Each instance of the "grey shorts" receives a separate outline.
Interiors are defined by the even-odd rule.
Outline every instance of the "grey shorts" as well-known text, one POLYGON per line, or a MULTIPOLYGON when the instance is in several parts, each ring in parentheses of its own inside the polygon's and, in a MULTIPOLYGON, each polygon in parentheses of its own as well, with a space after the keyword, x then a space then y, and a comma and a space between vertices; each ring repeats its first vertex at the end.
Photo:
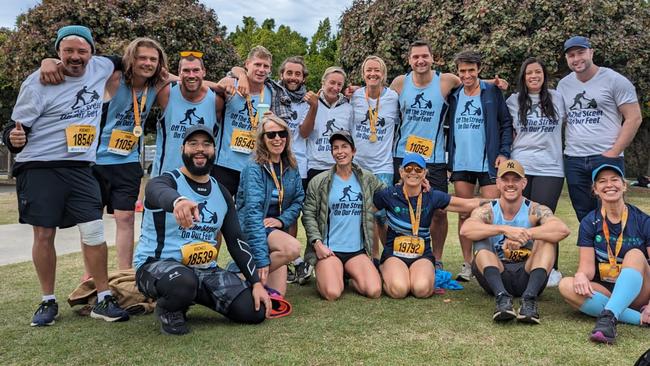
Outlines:
POLYGON ((156 282, 166 276, 174 275, 175 270, 182 267, 191 269, 198 282, 198 288, 195 297, 192 301, 210 308, 224 315, 226 315, 231 304, 241 293, 249 287, 247 283, 235 274, 218 267, 206 269, 200 269, 188 267, 174 260, 156 260, 151 258, 137 270, 136 277, 136 281, 138 288, 145 296, 156 299, 160 297, 156 288, 156 282))

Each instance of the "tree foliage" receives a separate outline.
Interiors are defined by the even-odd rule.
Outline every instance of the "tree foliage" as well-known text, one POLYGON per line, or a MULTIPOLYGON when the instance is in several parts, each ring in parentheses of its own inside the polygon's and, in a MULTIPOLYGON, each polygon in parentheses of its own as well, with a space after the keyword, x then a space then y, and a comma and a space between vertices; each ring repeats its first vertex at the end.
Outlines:
POLYGON ((271 18, 263 20, 262 26, 259 26, 253 17, 243 16, 243 27, 237 26, 234 32, 229 35, 228 39, 234 46, 241 60, 245 60, 250 50, 257 45, 261 45, 268 49, 273 55, 272 72, 275 78, 279 78, 278 72, 281 63, 285 58, 296 55, 305 55, 307 47, 307 39, 286 25, 280 25, 276 31, 275 20, 271 18))
POLYGON ((325 18, 324 20, 319 22, 319 25, 311 40, 305 60, 310 75, 307 81, 307 86, 309 90, 318 91, 321 86, 321 77, 327 67, 337 65, 338 61, 338 36, 333 35, 329 18, 325 18))
MULTIPOLYGON (((352 6, 343 14, 341 24, 340 59, 346 69, 351 70, 353 79, 360 81, 359 65, 367 55, 376 54, 387 62, 389 79, 408 71, 407 55, 409 43, 419 38, 431 41, 436 69, 454 72, 453 61, 454 54, 465 48, 475 49, 483 55, 484 61, 482 76, 490 77, 496 74, 506 78, 514 85, 519 67, 525 58, 535 56, 544 60, 555 82, 569 72, 563 55, 562 42, 572 35, 584 35, 589 37, 595 50, 594 63, 614 69, 629 78, 635 84, 647 120, 649 115, 650 73, 646 65, 650 62, 650 7, 647 2, 621 0, 611 1, 516 0, 467 0, 459 3, 437 0, 355 0, 352 6)), ((638 174, 646 169, 648 156, 647 147, 650 143, 650 125, 646 122, 642 126, 633 144, 626 151, 627 173, 638 174)))
MULTIPOLYGON (((162 45, 169 57, 171 71, 175 72, 179 58, 179 50, 199 50, 205 53, 203 57, 208 73, 207 78, 215 80, 222 77, 238 59, 233 47, 225 39, 225 27, 221 26, 214 11, 201 4, 196 0, 121 0, 117 1, 95 0, 48 0, 18 17, 17 31, 11 33, 2 46, 2 54, 6 57, 0 57, 0 70, 5 70, 5 75, 10 81, 15 93, 24 79, 39 66, 42 59, 48 57, 56 57, 54 46, 57 28, 71 24, 80 24, 88 26, 92 30, 98 54, 122 54, 124 48, 130 41, 139 36, 146 36, 156 40, 162 45)), ((16 102, 14 93, 11 103, 16 102)))

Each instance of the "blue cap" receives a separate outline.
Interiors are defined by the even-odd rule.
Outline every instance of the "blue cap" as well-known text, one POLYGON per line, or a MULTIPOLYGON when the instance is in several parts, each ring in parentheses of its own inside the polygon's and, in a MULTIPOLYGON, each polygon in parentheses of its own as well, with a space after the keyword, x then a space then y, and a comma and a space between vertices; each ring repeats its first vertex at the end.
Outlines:
POLYGON ((90 29, 84 26, 80 25, 71 25, 60 28, 57 32, 57 38, 55 44, 55 49, 58 53, 59 45, 63 38, 70 36, 78 36, 84 39, 88 42, 91 47, 92 53, 96 52, 95 51, 94 42, 90 29))
POLYGON ((415 153, 406 153, 404 157, 401 166, 402 168, 405 167, 410 164, 415 164, 421 167, 422 168, 426 168, 426 163, 422 155, 415 153))
POLYGON ((595 182, 597 176, 601 171, 606 170, 612 170, 618 175, 622 177, 624 177, 623 171, 622 171, 620 167, 614 165, 608 164, 603 164, 595 168, 592 172, 592 182, 595 182))
POLYGON ((564 46, 564 52, 566 53, 570 48, 577 47, 589 49, 591 48, 591 45, 588 38, 581 36, 574 36, 565 41, 564 46))

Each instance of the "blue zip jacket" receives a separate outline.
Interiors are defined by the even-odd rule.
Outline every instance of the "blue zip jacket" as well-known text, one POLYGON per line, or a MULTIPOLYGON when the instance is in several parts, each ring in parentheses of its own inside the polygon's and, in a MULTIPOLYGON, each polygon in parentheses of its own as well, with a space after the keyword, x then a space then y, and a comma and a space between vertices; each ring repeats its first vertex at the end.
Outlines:
MULTIPOLYGON (((253 160, 249 160, 241 173, 238 191, 236 198, 236 205, 240 224, 247 242, 251 248, 257 268, 265 267, 270 265, 269 251, 266 233, 263 221, 269 208, 272 192, 275 187, 268 165, 262 166, 253 160)), ((300 175, 298 169, 290 167, 285 163, 282 175, 282 182, 284 190, 284 195, 281 214, 277 219, 283 223, 282 231, 286 231, 290 226, 296 223, 302 209, 304 198, 304 192, 300 175)))
MULTIPOLYGON (((485 120, 486 138, 486 148, 484 152, 487 156, 487 159, 490 177, 496 178, 496 170, 494 163, 498 155, 502 155, 507 158, 510 158, 511 147, 513 139, 513 134, 512 119, 502 93, 497 87, 492 84, 480 81, 481 94, 480 98, 485 120)), ((449 129, 449 137, 447 141, 448 161, 448 169, 453 172, 454 170, 454 158, 455 154, 454 133, 455 114, 458 106, 459 93, 464 89, 462 86, 451 92, 448 98, 449 107, 447 118, 449 129)))

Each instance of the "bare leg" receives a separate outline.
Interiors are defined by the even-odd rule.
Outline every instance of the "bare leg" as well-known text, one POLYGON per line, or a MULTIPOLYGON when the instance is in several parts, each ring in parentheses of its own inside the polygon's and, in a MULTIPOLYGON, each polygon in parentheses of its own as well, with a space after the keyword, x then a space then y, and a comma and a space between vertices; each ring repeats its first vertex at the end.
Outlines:
POLYGON ((40 284, 42 293, 45 295, 54 294, 55 279, 56 271, 56 252, 54 242, 56 232, 56 228, 49 228, 33 226, 33 237, 32 256, 34 265, 40 284))
POLYGON ((132 268, 134 245, 134 230, 135 216, 134 211, 116 210, 114 212, 114 216, 116 224, 116 244, 118 269, 123 270, 132 268))

